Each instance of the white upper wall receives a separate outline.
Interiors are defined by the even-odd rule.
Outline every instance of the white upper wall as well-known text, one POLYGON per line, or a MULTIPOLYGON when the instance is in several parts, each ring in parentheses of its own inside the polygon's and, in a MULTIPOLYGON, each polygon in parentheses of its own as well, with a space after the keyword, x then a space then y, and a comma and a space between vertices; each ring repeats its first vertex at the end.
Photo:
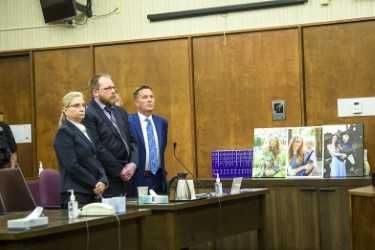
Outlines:
MULTIPOLYGON (((265 0, 92 0, 94 16, 108 13, 118 7, 119 11, 111 15, 89 19, 88 23, 73 28, 61 26, 48 25, 44 23, 39 0, 0 0, 0 51, 81 44, 138 39, 193 34, 211 32, 220 32, 247 29, 289 25, 329 21, 374 16, 375 12, 375 0, 331 0, 328 6, 321 6, 322 0, 309 0, 307 4, 288 7, 232 13, 225 15, 215 15, 203 17, 190 18, 150 23, 147 18, 147 14, 236 4, 258 2, 265 0)), ((85 4, 85 0, 79 0, 85 4)))

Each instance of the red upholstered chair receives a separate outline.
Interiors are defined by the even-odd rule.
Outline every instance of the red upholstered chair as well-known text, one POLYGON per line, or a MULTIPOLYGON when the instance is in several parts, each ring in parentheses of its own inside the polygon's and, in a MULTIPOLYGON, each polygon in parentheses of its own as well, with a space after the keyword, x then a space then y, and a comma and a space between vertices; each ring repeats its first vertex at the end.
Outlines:
POLYGON ((45 208, 60 208, 60 174, 57 170, 51 169, 44 169, 41 173, 39 182, 40 198, 41 206, 45 208))

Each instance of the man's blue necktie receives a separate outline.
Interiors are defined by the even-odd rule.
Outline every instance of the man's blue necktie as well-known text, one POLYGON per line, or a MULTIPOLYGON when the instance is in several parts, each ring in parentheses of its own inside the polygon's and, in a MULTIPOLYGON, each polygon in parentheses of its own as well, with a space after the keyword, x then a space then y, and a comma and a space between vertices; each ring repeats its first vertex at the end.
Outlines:
POLYGON ((153 127, 151 121, 148 119, 146 119, 147 125, 146 129, 147 131, 148 146, 149 152, 149 161, 150 171, 155 175, 158 169, 158 156, 156 142, 153 131, 153 127))

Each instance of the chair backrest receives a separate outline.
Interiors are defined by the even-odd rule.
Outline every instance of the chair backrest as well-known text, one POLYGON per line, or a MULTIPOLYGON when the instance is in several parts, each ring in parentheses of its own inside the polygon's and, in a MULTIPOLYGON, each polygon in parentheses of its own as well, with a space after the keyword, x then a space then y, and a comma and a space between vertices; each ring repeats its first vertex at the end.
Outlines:
POLYGON ((8 168, 4 169, 0 169, 0 214, 3 213, 32 210, 35 208, 35 202, 22 174, 21 170, 18 168, 8 168))
POLYGON ((57 170, 51 169, 45 169, 41 172, 39 181, 40 198, 41 206, 45 207, 46 208, 60 208, 60 174, 57 170))
POLYGON ((34 179, 36 180, 27 180, 26 182, 30 190, 36 204, 36 206, 41 206, 40 195, 39 179, 34 179))

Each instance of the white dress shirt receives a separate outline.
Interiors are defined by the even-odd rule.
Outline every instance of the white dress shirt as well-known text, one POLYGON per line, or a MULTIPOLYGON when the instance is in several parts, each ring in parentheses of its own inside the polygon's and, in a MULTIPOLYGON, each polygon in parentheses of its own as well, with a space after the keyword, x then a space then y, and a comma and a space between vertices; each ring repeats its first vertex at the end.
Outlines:
POLYGON ((75 122, 67 118, 67 120, 77 127, 86 137, 91 143, 92 141, 89 136, 87 132, 87 130, 85 126, 83 124, 75 122))
POLYGON ((138 112, 138 116, 140 120, 141 124, 142 132, 145 145, 146 156, 145 163, 145 170, 150 170, 149 157, 148 137, 147 136, 147 121, 145 120, 149 119, 153 128, 153 130, 156 146, 158 154, 158 165, 160 168, 160 160, 159 145, 157 133, 152 117, 152 115, 148 116, 148 117, 138 112))

